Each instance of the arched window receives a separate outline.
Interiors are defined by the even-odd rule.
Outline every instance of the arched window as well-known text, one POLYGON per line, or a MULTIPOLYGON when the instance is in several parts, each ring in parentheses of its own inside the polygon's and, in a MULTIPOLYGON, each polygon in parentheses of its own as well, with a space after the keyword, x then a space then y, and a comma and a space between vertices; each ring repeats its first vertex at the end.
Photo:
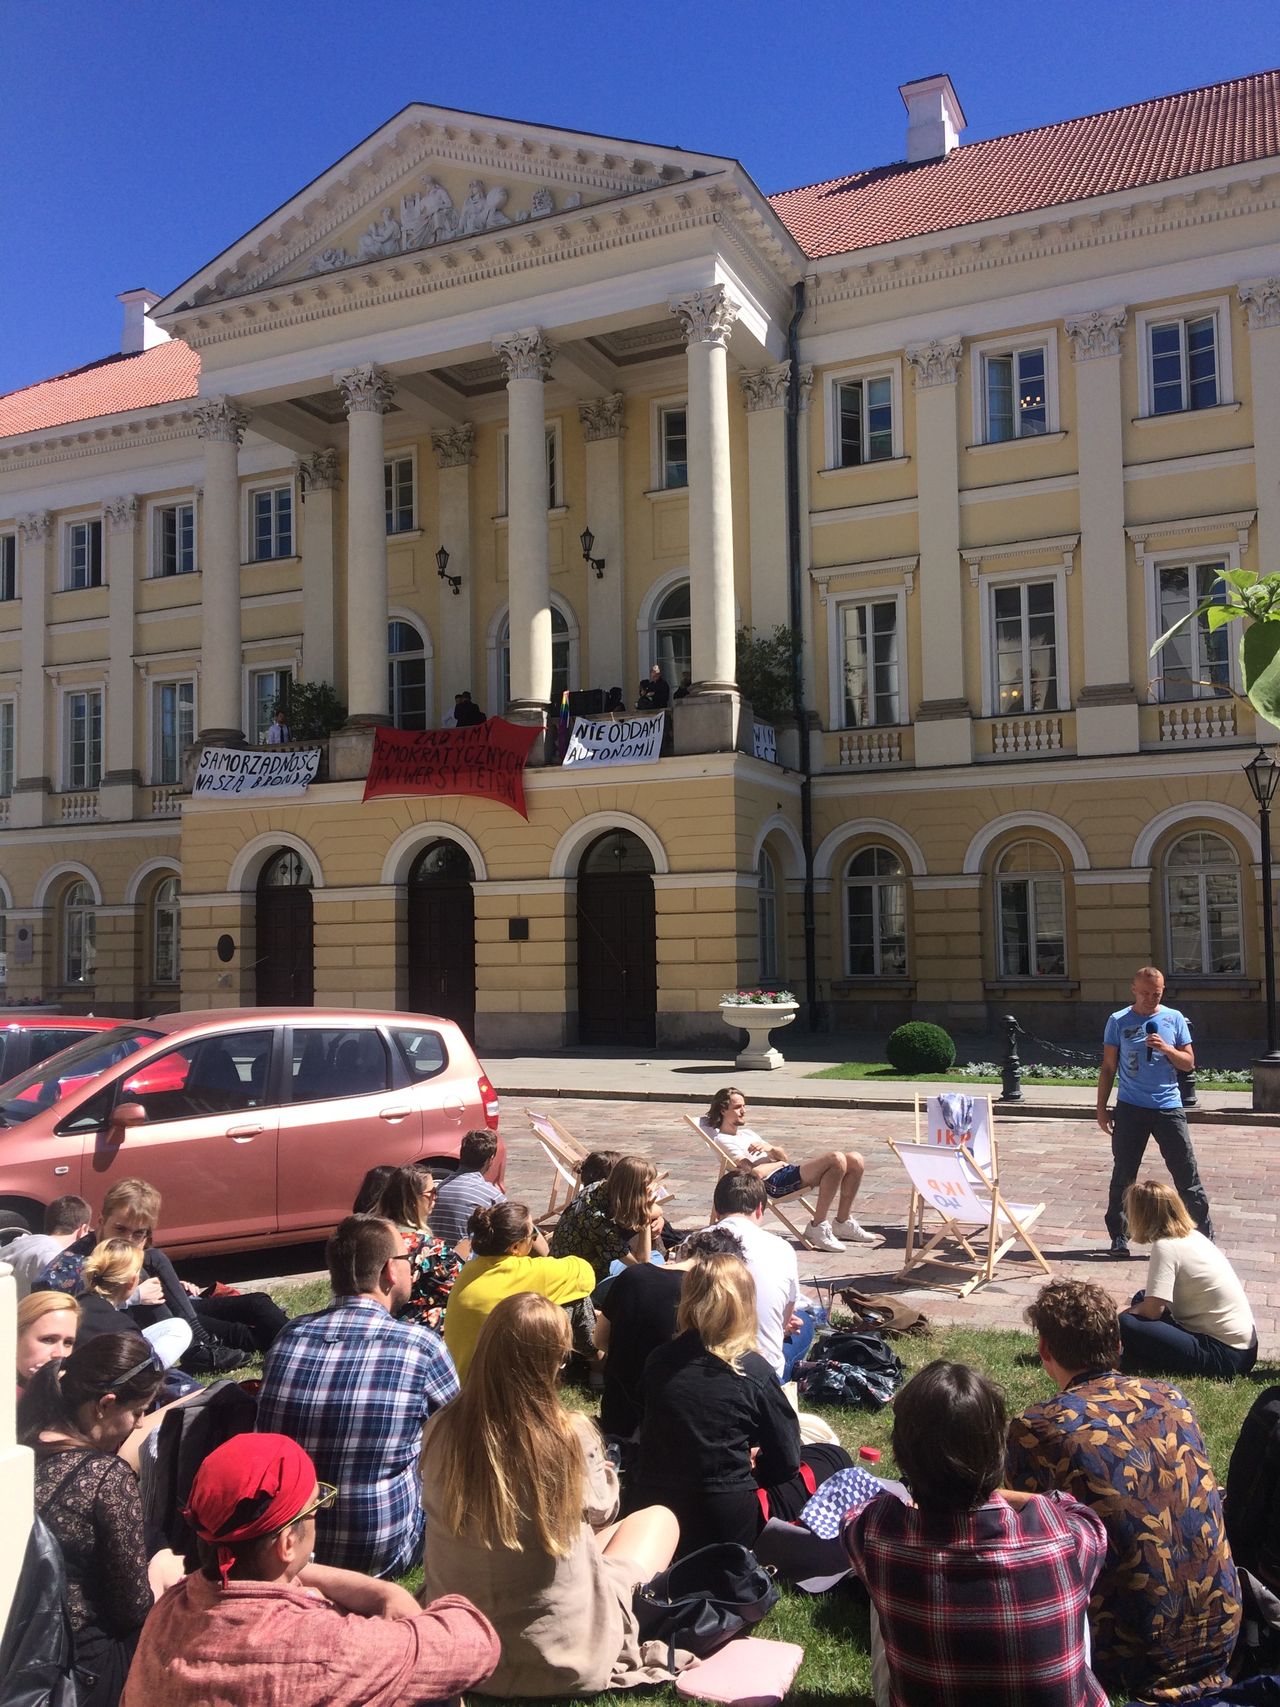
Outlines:
POLYGON ((1169 969, 1173 974, 1210 975, 1237 975, 1243 972, 1241 887, 1239 863, 1235 850, 1225 838, 1211 832, 1195 831, 1182 836, 1169 849, 1165 858, 1165 890, 1169 969))
POLYGON ((312 874, 305 858, 293 849, 285 848, 273 857, 263 870, 258 883, 258 889, 269 888, 311 887, 313 883, 312 874))
MULTIPOLYGON (((576 636, 564 611, 553 602, 551 608, 552 640, 552 664, 551 705, 558 708, 562 694, 572 686, 576 671, 575 646, 576 636)), ((510 663, 510 613, 504 615, 497 637, 499 705, 495 708, 500 712, 511 702, 510 663)))
POLYGON ((883 975, 902 976, 907 972, 906 903, 905 871, 900 858, 888 848, 876 845, 859 851, 850 861, 845 883, 847 972, 852 977, 883 975))
POLYGON ((1037 841, 1020 841, 1005 849, 995 864, 995 892, 997 924, 998 975, 1003 978, 1062 977, 1066 975, 1065 904, 1061 861, 1051 848, 1037 841))
POLYGON ((691 627, 690 582, 686 579, 678 582, 662 597, 654 612, 651 636, 651 661, 661 665, 666 679, 673 689, 679 686, 686 672, 691 672, 691 627))
POLYGON ((397 729, 422 730, 428 727, 429 712, 426 650, 423 636, 411 622, 393 619, 388 626, 388 702, 391 719, 397 729))
POLYGON ((410 872, 408 881, 410 887, 428 884, 454 885, 474 882, 474 869, 470 858, 460 844, 448 839, 443 839, 433 843, 416 858, 410 872))
POLYGON ((607 832, 592 843, 583 856, 579 868, 579 876, 610 876, 622 874, 652 874, 654 870, 653 858, 649 849, 641 839, 630 831, 620 829, 607 832))
POLYGON ((178 984, 180 975, 180 883, 176 875, 161 879, 152 892, 150 927, 152 980, 156 984, 178 984))
POLYGON ((762 848, 757 865, 757 900, 759 977, 762 983, 777 978, 779 971, 776 869, 769 853, 762 848))
POLYGON ((86 881, 78 880, 70 885, 64 893, 61 910, 62 942, 62 971, 64 984, 91 984, 94 980, 96 961, 96 915, 92 889, 86 881))

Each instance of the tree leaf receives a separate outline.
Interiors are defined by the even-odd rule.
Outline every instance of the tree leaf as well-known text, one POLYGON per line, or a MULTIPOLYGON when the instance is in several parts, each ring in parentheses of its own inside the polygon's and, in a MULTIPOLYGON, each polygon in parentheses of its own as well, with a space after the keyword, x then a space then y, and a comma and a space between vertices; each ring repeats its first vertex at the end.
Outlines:
POLYGON ((1149 657, 1154 658, 1174 634, 1187 623, 1214 609, 1231 609, 1234 614, 1240 614, 1241 606, 1224 606, 1220 600, 1209 598, 1180 618, 1155 641, 1150 650, 1149 657))
POLYGON ((1215 632, 1240 616, 1239 606, 1216 603, 1207 611, 1207 621, 1210 632, 1215 632))
POLYGON ((1245 569, 1227 571, 1219 571, 1218 578, 1230 586, 1241 591, 1245 590, 1252 586, 1259 578, 1257 572, 1245 569))
POLYGON ((1266 620, 1250 624, 1244 632, 1240 647, 1240 660, 1245 691, 1251 705, 1272 723, 1280 723, 1280 620, 1266 620))

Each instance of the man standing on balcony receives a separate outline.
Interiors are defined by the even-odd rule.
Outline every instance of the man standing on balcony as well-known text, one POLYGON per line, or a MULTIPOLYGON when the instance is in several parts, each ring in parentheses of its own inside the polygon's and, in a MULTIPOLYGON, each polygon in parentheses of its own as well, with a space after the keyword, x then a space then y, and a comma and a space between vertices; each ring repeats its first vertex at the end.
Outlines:
POLYGON ((1190 1026, 1181 1011, 1161 1005, 1165 982, 1161 971, 1149 965, 1136 972, 1132 985, 1133 1006, 1112 1014, 1106 1024, 1097 1098, 1097 1125, 1112 1138, 1113 1168, 1106 1217, 1111 1256, 1122 1261, 1130 1256, 1123 1194, 1136 1178, 1149 1138, 1154 1136, 1179 1194, 1198 1229, 1210 1239, 1213 1235, 1209 1204, 1200 1178, 1176 1075, 1195 1070, 1190 1026), (1109 1115, 1107 1105, 1111 1087, 1118 1080, 1117 1102, 1109 1115))

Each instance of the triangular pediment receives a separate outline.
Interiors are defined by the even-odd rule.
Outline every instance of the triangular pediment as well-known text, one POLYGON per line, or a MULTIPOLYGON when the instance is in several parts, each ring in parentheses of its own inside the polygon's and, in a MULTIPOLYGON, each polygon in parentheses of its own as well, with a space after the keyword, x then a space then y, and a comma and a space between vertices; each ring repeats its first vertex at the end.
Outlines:
POLYGON ((522 239, 541 222, 561 220, 584 209, 731 169, 732 160, 416 105, 404 110, 158 305, 156 317, 403 256, 420 257, 498 235, 522 239))

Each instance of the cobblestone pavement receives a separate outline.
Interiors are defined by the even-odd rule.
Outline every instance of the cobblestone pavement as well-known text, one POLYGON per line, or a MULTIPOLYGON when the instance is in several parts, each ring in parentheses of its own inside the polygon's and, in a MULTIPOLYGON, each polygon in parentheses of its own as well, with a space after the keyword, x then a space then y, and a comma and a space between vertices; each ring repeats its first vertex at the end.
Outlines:
MULTIPOLYGON (((787 1108, 759 1111, 757 1129, 797 1157, 834 1147, 860 1150, 867 1160, 867 1174, 854 1211, 863 1224, 886 1236, 883 1247, 848 1247, 844 1257, 800 1250, 800 1276, 849 1274, 863 1291, 898 1291, 938 1321, 1015 1326, 1044 1276, 1026 1253, 1012 1252, 995 1281, 964 1300, 941 1288, 902 1285, 896 1278, 905 1242, 906 1174, 883 1140, 914 1137, 912 1113, 787 1108)), ((1034 1234, 1055 1275, 1099 1281, 1123 1302, 1144 1283, 1144 1261, 1117 1263, 1105 1257, 1104 1209, 1110 1172, 1110 1145, 1093 1120, 1001 1120, 996 1112, 1004 1194, 1010 1199, 1047 1202, 1034 1234)), ((616 1148, 650 1156, 670 1175, 672 1223, 690 1227, 704 1224, 715 1179, 715 1162, 681 1118, 689 1103, 506 1098, 502 1129, 508 1152, 507 1193, 527 1201, 536 1214, 546 1206, 552 1170, 528 1133, 524 1106, 548 1112, 587 1146, 616 1148)), ((1280 1275, 1277 1271, 1277 1206, 1266 1153, 1277 1141, 1269 1130, 1236 1125, 1196 1124, 1192 1135, 1220 1241, 1245 1286, 1257 1319, 1263 1358, 1280 1353, 1280 1275)), ((1157 1148, 1150 1145, 1143 1172, 1167 1179, 1157 1148)), ((785 1231, 769 1216, 774 1231, 785 1231)))

